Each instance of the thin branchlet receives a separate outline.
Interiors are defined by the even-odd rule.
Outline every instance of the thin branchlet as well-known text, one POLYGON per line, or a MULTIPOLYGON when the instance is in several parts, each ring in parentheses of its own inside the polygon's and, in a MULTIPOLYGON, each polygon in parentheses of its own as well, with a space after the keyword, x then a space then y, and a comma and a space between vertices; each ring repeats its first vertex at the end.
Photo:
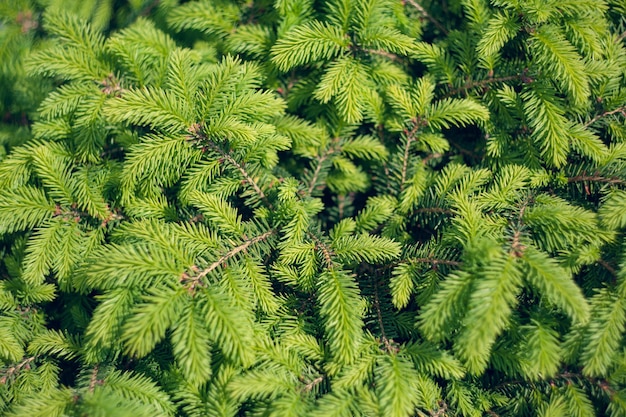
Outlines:
POLYGON ((322 153, 316 160, 317 163, 308 187, 307 191, 308 195, 311 195, 317 186, 318 180, 323 168, 323 165, 330 157, 339 152, 339 150, 337 147, 337 143, 339 142, 339 138, 334 138, 329 146, 322 153))
POLYGON ((265 240, 276 232, 273 230, 269 230, 264 233, 251 239, 245 241, 241 244, 233 248, 219 258, 207 267, 195 275, 185 278, 185 280, 189 286, 193 288, 204 285, 204 278, 213 271, 233 257, 247 249, 252 245, 265 240))
POLYGON ((437 20, 422 6, 415 0, 406 0, 406 2, 415 8, 423 17, 427 19, 437 27, 443 34, 448 35, 448 30, 437 20))
POLYGON ((210 140, 203 132, 201 125, 197 124, 189 128, 189 131, 193 136, 197 140, 203 145, 208 147, 217 153, 239 171, 248 185, 251 186, 259 198, 265 203, 268 208, 272 209, 273 205, 268 199, 266 195, 257 182, 255 181, 242 164, 235 160, 230 153, 224 150, 217 144, 210 140))
POLYGON ((624 117, 626 117, 626 106, 622 106, 613 110, 604 112, 595 116, 584 124, 585 127, 588 127, 592 125, 598 121, 602 119, 615 114, 619 114, 624 117))

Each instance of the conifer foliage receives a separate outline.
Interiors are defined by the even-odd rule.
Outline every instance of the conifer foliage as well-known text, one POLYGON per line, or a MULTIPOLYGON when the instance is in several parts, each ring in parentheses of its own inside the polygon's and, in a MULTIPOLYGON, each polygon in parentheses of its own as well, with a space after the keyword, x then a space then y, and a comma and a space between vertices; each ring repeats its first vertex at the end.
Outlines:
POLYGON ((290 0, 94 1, 90 2, 10 0, 0 4, 0 414, 10 416, 315 416, 465 416, 626 416, 626 21, 626 8, 620 0, 405 0, 290 0))

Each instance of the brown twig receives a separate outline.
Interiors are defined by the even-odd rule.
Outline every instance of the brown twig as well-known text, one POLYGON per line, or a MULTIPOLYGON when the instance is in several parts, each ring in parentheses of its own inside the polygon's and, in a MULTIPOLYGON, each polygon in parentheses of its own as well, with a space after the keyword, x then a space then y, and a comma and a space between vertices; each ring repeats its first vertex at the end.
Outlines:
POLYGON ((219 258, 205 269, 203 270, 197 275, 191 278, 191 286, 192 288, 198 285, 202 285, 202 279, 226 261, 241 252, 246 250, 250 245, 257 243, 266 239, 274 233, 274 230, 270 230, 260 235, 244 242, 240 245, 230 250, 224 255, 219 258))
POLYGON ((590 175, 584 174, 568 178, 567 183, 586 182, 594 182, 623 185, 626 184, 626 181, 616 177, 604 177, 596 174, 590 175))
POLYGON ((528 247, 522 243, 521 238, 521 232, 518 230, 516 230, 511 241, 511 249, 509 255, 515 258, 520 258, 523 256, 524 252, 528 247))
POLYGON ((322 382, 324 378, 323 376, 319 376, 309 383, 305 385, 304 390, 307 393, 311 391, 314 387, 322 382))
POLYGON ((407 137, 407 141, 405 145, 404 151, 402 171, 401 173, 400 194, 404 189, 408 167, 408 163, 410 148, 411 144, 416 140, 416 135, 418 131, 425 124, 418 119, 413 119, 413 126, 410 131, 406 129, 404 131, 405 136, 407 137))
POLYGON ((153 9, 159 5, 160 1, 161 0, 153 0, 151 3, 146 6, 145 5, 143 9, 140 13, 140 16, 148 16, 152 13, 153 9))
POLYGON ((369 53, 369 54, 378 55, 399 63, 403 62, 401 58, 397 55, 390 52, 378 49, 379 50, 369 49, 363 49, 363 51, 369 53))
POLYGON ((216 145, 211 143, 212 147, 230 163, 238 169, 248 184, 252 187, 259 197, 270 208, 272 208, 272 205, 267 198, 263 191, 257 183, 248 173, 243 166, 234 159, 229 153, 225 152, 220 148, 216 145))
POLYGON ((98 365, 95 365, 93 369, 91 374, 89 386, 88 388, 89 392, 94 392, 95 386, 100 382, 97 377, 98 377, 98 373, 99 369, 98 365))
POLYGON ((438 409, 435 411, 430 411, 430 413, 431 417, 443 417, 447 415, 448 407, 447 403, 445 401, 441 400, 438 405, 438 409))
POLYGON ((332 155, 338 151, 334 145, 339 141, 339 138, 334 138, 331 145, 327 148, 321 156, 317 159, 318 163, 312 177, 308 190, 308 195, 311 195, 315 187, 324 162, 332 155))
POLYGON ((17 16, 15 18, 16 23, 20 25, 22 34, 26 34, 38 28, 39 24, 36 17, 33 16, 33 12, 29 10, 22 12, 23 11, 18 12, 17 16))
MULTIPOLYGON (((572 379, 580 380, 593 385, 597 385, 610 395, 615 393, 614 389, 610 385, 607 380, 586 376, 580 373, 564 371, 553 376, 551 379, 542 381, 547 383, 554 384, 555 381, 562 380, 571 383, 572 379)), ((507 387, 517 385, 529 385, 535 388, 535 381, 533 381, 522 379, 515 379, 503 382, 494 387, 495 390, 501 389, 507 387)))
POLYGON ((344 210, 346 202, 346 197, 344 194, 340 194, 337 196, 338 218, 341 221, 344 217, 344 210))
MULTIPOLYGON (((392 186, 392 182, 390 181, 385 181, 386 187, 388 193, 394 195, 395 191, 392 186)), ((389 178, 391 177, 391 173, 387 164, 388 163, 384 163, 383 167, 383 171, 385 175, 384 178, 389 178)))
POLYGON ((458 261, 447 260, 443 259, 429 258, 411 258, 408 260, 413 262, 420 263, 429 263, 434 266, 439 265, 460 266, 462 263, 458 261))
POLYGON ((615 268, 611 266, 608 262, 601 258, 596 261, 596 262, 607 270, 612 275, 616 277, 617 277, 617 272, 615 268))
POLYGON ((377 318, 381 333, 382 340, 385 347, 390 353, 392 351, 392 347, 388 338, 386 334, 383 322, 381 309, 380 306, 380 302, 378 292, 378 283, 374 276, 372 278, 374 290, 374 307, 377 314, 377 318))
POLYGON ((455 214, 452 210, 439 207, 424 207, 426 208, 421 208, 414 210, 414 213, 438 213, 450 215, 455 214))
POLYGON ((587 127, 593 124, 599 120, 603 118, 617 113, 621 113, 624 116, 626 116, 626 106, 622 106, 611 111, 608 111, 595 116, 595 117, 590 120, 583 125, 587 127))
POLYGON ((426 165, 430 160, 442 157, 445 154, 439 153, 433 153, 428 155, 424 158, 421 161, 423 165, 426 165))
POLYGON ((324 257, 326 263, 329 269, 334 269, 334 264, 332 260, 332 256, 333 254, 329 247, 317 237, 317 236, 310 232, 306 233, 314 240, 316 244, 316 248, 321 250, 324 257))
POLYGON ((0 378, 0 385, 6 384, 8 380, 18 373, 24 369, 28 370, 31 368, 31 364, 38 356, 33 356, 25 359, 14 365, 8 367, 4 369, 0 370, 0 372, 2 375, 0 378))
POLYGON ((259 197, 266 204, 268 208, 272 209, 273 205, 269 201, 267 197, 256 181, 254 180, 243 166, 233 158, 231 154, 225 151, 215 143, 209 139, 204 133, 200 124, 194 124, 187 130, 192 134, 195 139, 200 141, 204 145, 209 147, 216 152, 223 158, 238 169, 245 180, 245 182, 251 186, 259 197))
POLYGON ((119 79, 111 72, 107 77, 100 82, 101 92, 109 96, 120 97, 128 91, 122 87, 119 79))
POLYGON ((526 76, 517 74, 519 75, 506 76, 494 78, 488 78, 483 80, 473 81, 469 81, 464 85, 456 89, 451 90, 445 95, 441 98, 449 98, 456 95, 460 93, 464 93, 474 88, 481 87, 485 87, 492 84, 497 83, 509 81, 520 80, 524 80, 526 76))
POLYGON ((314 189, 317 182, 317 180, 321 171, 322 166, 326 159, 330 156, 330 152, 327 151, 322 155, 320 157, 317 161, 318 161, 318 163, 314 172, 307 191, 308 191, 308 195, 311 195, 314 189))
POLYGON ((427 19, 437 27, 440 31, 446 35, 449 33, 445 27, 427 12, 425 8, 424 8, 415 0, 406 0, 406 2, 410 4, 416 9, 417 9, 420 14, 427 19))
POLYGON ((468 155, 470 157, 476 159, 480 159, 483 157, 482 156, 471 150, 463 147, 458 143, 454 140, 448 139, 448 142, 456 149, 462 154, 468 155))
POLYGON ((401 264, 406 263, 423 263, 430 264, 432 269, 437 270, 438 265, 444 265, 451 266, 455 267, 462 266, 462 262, 444 259, 441 259, 429 257, 423 257, 421 258, 408 258, 390 263, 382 267, 386 270, 396 267, 401 264))

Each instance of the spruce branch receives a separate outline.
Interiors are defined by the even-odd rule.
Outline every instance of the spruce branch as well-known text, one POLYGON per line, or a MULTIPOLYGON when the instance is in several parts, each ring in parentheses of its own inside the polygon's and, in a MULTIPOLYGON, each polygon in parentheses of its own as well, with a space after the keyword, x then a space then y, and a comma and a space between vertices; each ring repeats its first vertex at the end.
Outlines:
POLYGON ((622 106, 613 110, 604 112, 598 115, 597 115, 583 125, 584 127, 588 127, 592 125, 598 121, 599 120, 614 114, 618 114, 618 113, 625 117, 626 117, 626 106, 622 106))
POLYGON ((196 286, 204 286, 203 280, 207 275, 224 263, 241 252, 246 250, 250 246, 265 240, 276 232, 273 230, 269 230, 264 233, 251 239, 245 241, 241 244, 228 251, 227 253, 219 257, 218 259, 196 275, 191 277, 185 276, 182 278, 186 281, 190 283, 190 289, 194 290, 196 286))
POLYGON ((405 145, 401 175, 400 190, 399 190, 401 194, 404 189, 406 178, 409 155, 410 146, 413 140, 414 140, 412 136, 407 136, 407 141, 405 145))
POLYGON ((622 53, 626 36, 615 1, 569 0, 542 2, 467 0, 457 7, 436 9, 427 0, 370 0, 247 2, 190 0, 159 21, 173 32, 184 32, 186 48, 151 23, 161 0, 146 0, 144 7, 122 6, 125 18, 108 20, 110 0, 82 13, 96 30, 71 11, 56 14, 40 1, 32 12, 11 4, 0 11, 4 84, 0 132, 0 368, 0 415, 23 416, 125 414, 142 416, 186 414, 351 416, 371 413, 393 417, 461 415, 626 415, 626 402, 621 388, 625 342, 624 265, 620 238, 626 224, 625 138, 626 100, 622 53), (79 378, 66 378, 74 369, 81 369, 79 378))

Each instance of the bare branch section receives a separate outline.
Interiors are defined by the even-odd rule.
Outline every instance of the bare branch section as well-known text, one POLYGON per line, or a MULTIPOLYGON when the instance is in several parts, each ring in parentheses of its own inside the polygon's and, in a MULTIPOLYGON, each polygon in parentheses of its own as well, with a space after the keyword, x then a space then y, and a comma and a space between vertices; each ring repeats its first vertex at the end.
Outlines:
POLYGON ((461 93, 466 93, 474 88, 487 87, 492 84, 521 80, 522 82, 527 83, 533 80, 524 74, 517 74, 519 75, 514 75, 498 77, 493 77, 481 80, 468 81, 462 86, 458 88, 450 90, 443 98, 449 98, 461 93))
POLYGON ((26 358, 18 363, 7 367, 0 370, 0 385, 4 385, 11 379, 17 376, 18 373, 23 370, 30 370, 32 362, 37 358, 37 355, 26 358))
POLYGON ((416 263, 426 263, 430 264, 434 266, 439 265, 460 266, 462 262, 449 260, 432 258, 428 257, 430 258, 410 258, 409 260, 416 263))
POLYGON ((101 385, 103 384, 103 380, 98 378, 99 369, 99 365, 95 365, 93 369, 91 374, 89 386, 88 388, 89 392, 93 393, 97 385, 101 385))
POLYGON ((252 187, 259 197, 269 208, 272 208, 272 205, 267 198, 263 191, 257 183, 249 174, 242 165, 235 160, 230 154, 224 151, 218 146, 210 141, 209 146, 221 155, 226 160, 232 165, 236 167, 240 172, 248 184, 252 187))
POLYGON ((410 148, 413 142, 417 140, 416 136, 419 130, 424 124, 420 120, 416 119, 413 122, 413 128, 409 131, 405 129, 404 133, 407 139, 404 150, 402 171, 401 173, 400 194, 404 189, 406 180, 410 148))
POLYGON ((380 304, 379 293, 378 295, 379 289, 378 283, 375 276, 371 278, 373 284, 374 292, 374 306, 377 315, 377 319, 381 333, 382 341, 385 347, 388 352, 392 352, 392 349, 390 341, 387 336, 386 333, 383 321, 382 313, 380 304))
POLYGON ((317 164, 308 188, 308 195, 311 195, 315 188, 321 172, 325 161, 336 153, 341 152, 338 146, 339 138, 334 138, 331 143, 325 151, 319 156, 317 160, 317 164))
POLYGON ((601 266, 609 272, 613 277, 617 278, 618 274, 617 270, 613 267, 606 261, 601 258, 596 261, 597 264, 601 266))
POLYGON ((304 390, 305 393, 309 393, 310 392, 318 385, 324 380, 324 376, 318 376, 313 380, 305 385, 304 390))
POLYGON ((364 49, 365 52, 375 55, 381 56, 389 59, 395 62, 402 63, 403 61, 401 57, 395 54, 379 49, 364 49))
POLYGON ((440 23, 435 19, 415 0, 407 0, 405 1, 419 11, 418 12, 423 16, 423 17, 427 19, 437 27, 440 31, 446 35, 448 35, 448 32, 446 28, 440 23))
POLYGON ((241 252, 246 250, 249 246, 267 239, 269 237, 274 233, 274 230, 270 230, 258 236, 244 242, 238 246, 232 249, 218 259, 197 275, 191 279, 191 286, 192 288, 198 285, 202 285, 202 280, 210 273, 224 263, 241 252))
POLYGON ((589 175, 584 174, 568 178, 568 183, 587 182, 592 182, 612 184, 617 184, 622 185, 626 184, 626 181, 620 178, 616 177, 605 177, 598 174, 589 175))
POLYGON ((325 262, 329 269, 334 269, 334 263, 332 260, 333 253, 331 249, 315 235, 310 232, 306 233, 314 240, 316 245, 316 249, 321 250, 324 258, 325 262))
POLYGON ((319 158, 317 162, 318 162, 312 178, 309 185, 308 190, 308 195, 311 195, 314 190, 317 183, 318 178, 322 168, 323 164, 329 156, 333 153, 329 150, 328 150, 319 158))
POLYGON ((626 106, 622 106, 611 111, 608 111, 600 114, 596 116, 584 124, 585 128, 593 124, 599 120, 614 114, 618 114, 618 113, 625 117, 626 117, 626 106))

